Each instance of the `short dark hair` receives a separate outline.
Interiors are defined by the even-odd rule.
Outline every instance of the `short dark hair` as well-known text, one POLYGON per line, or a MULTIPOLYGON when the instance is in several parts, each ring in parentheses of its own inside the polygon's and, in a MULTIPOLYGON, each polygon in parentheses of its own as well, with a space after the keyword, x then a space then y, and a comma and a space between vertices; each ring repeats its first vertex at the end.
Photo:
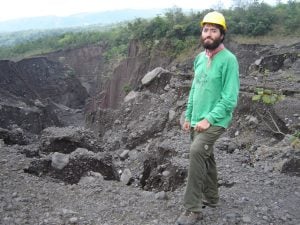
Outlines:
POLYGON ((220 31, 221 35, 223 35, 222 43, 224 41, 226 32, 222 26, 218 24, 215 24, 216 26, 220 31))
POLYGON ((214 25, 220 30, 221 34, 225 35, 225 33, 226 33, 224 29, 221 25, 217 24, 214 25))

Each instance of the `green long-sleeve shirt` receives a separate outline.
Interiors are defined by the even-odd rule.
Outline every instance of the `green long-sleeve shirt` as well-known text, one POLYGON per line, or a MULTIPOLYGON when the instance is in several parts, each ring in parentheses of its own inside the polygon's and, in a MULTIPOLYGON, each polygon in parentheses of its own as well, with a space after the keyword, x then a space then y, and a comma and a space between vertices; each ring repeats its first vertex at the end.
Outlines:
POLYGON ((228 127, 231 121, 233 111, 237 104, 239 89, 239 69, 236 57, 228 50, 225 48, 215 55, 214 55, 209 66, 208 65, 208 58, 204 52, 202 52, 195 58, 194 67, 195 74, 189 96, 185 119, 190 122, 193 128, 197 123, 203 119, 207 119, 212 126, 220 126, 226 128, 228 127))

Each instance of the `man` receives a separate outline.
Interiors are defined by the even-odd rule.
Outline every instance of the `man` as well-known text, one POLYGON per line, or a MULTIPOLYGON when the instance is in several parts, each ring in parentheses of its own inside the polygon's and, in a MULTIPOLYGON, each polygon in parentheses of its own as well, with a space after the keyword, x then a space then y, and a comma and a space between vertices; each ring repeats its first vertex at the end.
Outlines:
POLYGON ((205 50, 196 57, 194 63, 194 70, 195 74, 189 96, 183 129, 191 132, 192 143, 190 149, 190 161, 187 184, 184 197, 184 203, 185 211, 176 221, 176 225, 190 225, 194 224, 199 220, 203 219, 203 215, 201 211, 205 206, 215 207, 218 205, 219 197, 217 183, 217 171, 213 151, 213 146, 215 142, 230 124, 233 111, 237 103, 239 88, 239 71, 237 59, 231 52, 224 47, 223 43, 227 29, 224 16, 218 12, 209 12, 203 19, 201 23, 202 30, 201 37, 201 42, 205 50))

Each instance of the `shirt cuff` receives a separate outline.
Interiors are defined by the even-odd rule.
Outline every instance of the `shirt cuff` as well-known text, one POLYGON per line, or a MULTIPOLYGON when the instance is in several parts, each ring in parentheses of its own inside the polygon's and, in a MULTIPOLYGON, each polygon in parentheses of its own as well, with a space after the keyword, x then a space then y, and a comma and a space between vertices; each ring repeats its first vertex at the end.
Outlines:
POLYGON ((212 125, 214 124, 214 120, 212 116, 209 115, 204 118, 212 125))

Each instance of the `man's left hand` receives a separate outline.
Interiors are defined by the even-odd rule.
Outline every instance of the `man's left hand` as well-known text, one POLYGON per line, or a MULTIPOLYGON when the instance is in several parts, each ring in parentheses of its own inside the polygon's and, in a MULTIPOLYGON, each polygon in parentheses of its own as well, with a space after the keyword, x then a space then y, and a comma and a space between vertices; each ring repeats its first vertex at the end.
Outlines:
POLYGON ((211 124, 205 119, 202 120, 196 124, 195 128, 194 129, 195 131, 200 132, 207 130, 210 126, 211 124))

